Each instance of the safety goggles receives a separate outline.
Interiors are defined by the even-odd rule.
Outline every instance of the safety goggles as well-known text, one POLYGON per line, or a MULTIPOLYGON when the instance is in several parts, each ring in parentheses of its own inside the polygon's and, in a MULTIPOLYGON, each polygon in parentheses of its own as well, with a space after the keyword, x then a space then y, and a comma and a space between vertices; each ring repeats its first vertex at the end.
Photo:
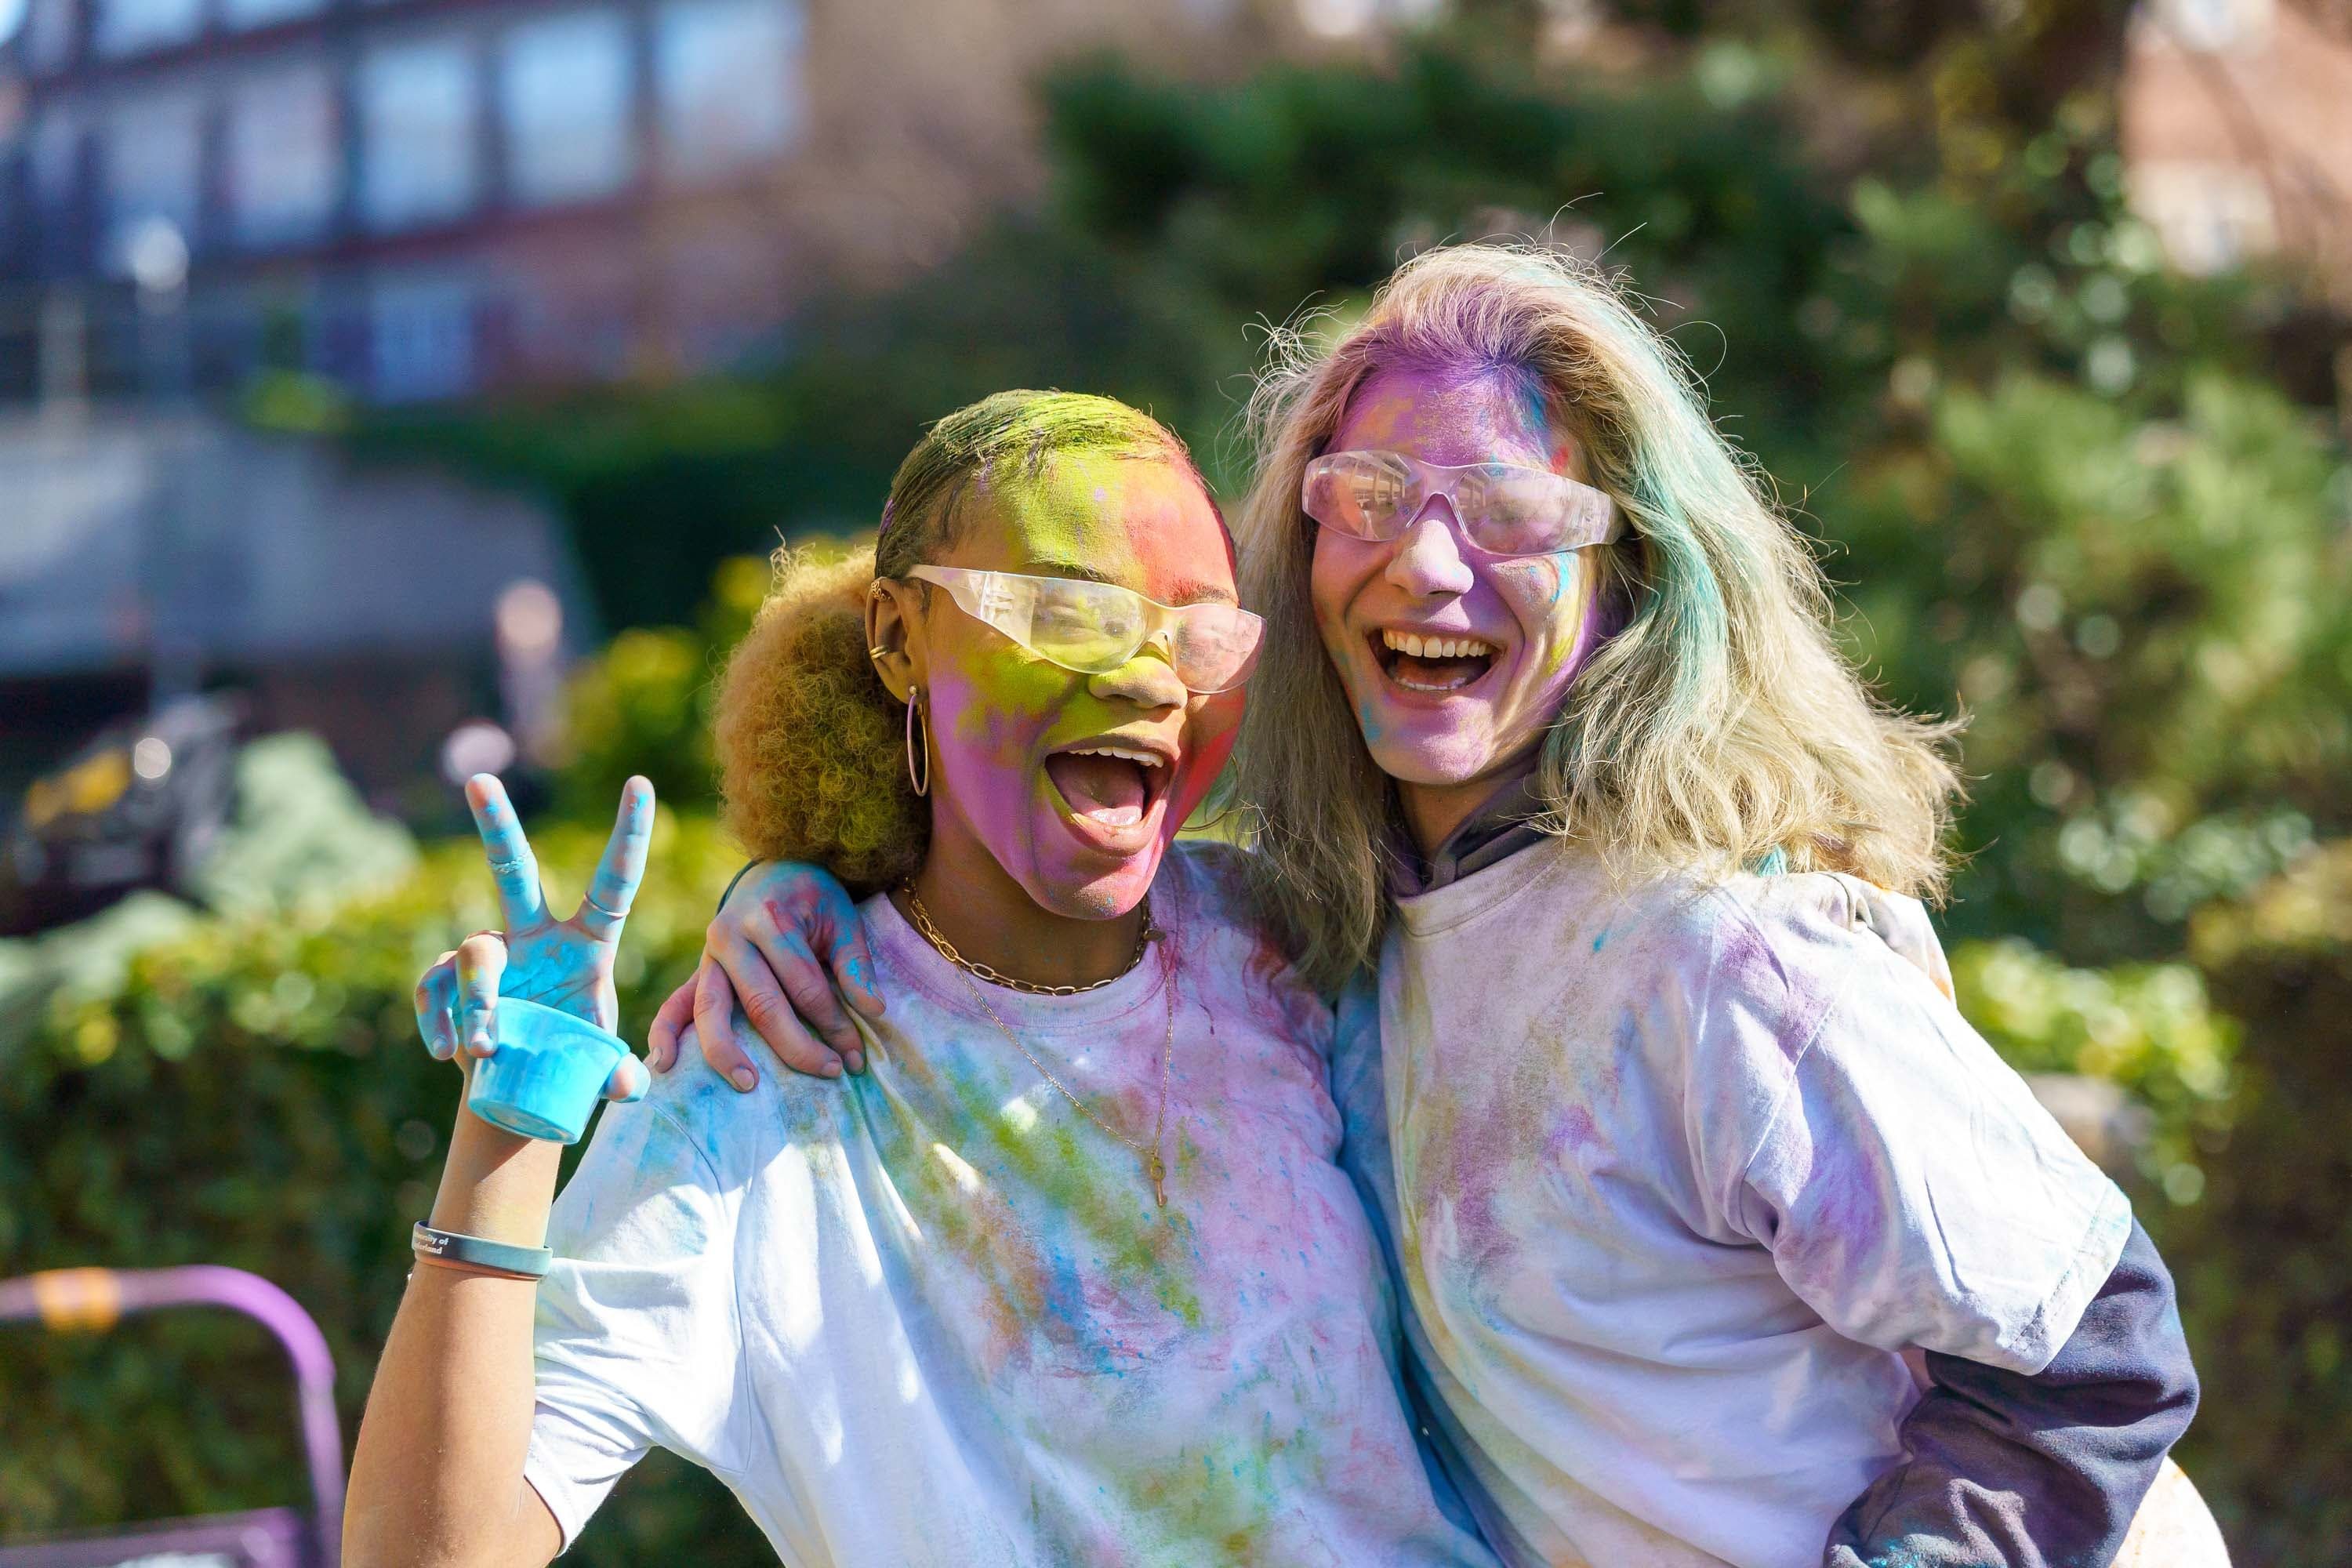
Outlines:
POLYGON ((1468 541, 1480 551, 1498 556, 1528 556, 1577 549, 1614 541, 1623 531, 1622 516, 1606 491, 1542 469, 1496 463, 1444 467, 1386 450, 1328 453, 1308 463, 1302 486, 1301 509, 1321 526, 1358 539, 1382 542, 1399 538, 1411 527, 1433 496, 1445 496, 1468 541))
POLYGON ((908 574, 942 586, 966 614, 990 626, 1026 649, 1066 669, 1092 675, 1107 674, 1126 666, 1147 643, 1160 642, 1179 679, 1192 692, 1204 695, 1231 689, 1248 680, 1256 661, 1264 629, 1263 618, 1234 605, 1213 602, 1179 606, 1164 605, 1120 586, 1086 580, 922 564, 908 574))

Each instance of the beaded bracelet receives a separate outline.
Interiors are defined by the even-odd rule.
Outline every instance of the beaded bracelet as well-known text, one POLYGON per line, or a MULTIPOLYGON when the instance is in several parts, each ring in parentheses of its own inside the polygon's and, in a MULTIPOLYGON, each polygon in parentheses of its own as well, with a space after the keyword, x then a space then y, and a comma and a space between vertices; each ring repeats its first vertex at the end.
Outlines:
POLYGON ((552 1260, 551 1251, 545 1247, 529 1247, 439 1230, 419 1222, 412 1232, 412 1251, 422 1261, 458 1266, 527 1279, 538 1279, 547 1274, 552 1260))

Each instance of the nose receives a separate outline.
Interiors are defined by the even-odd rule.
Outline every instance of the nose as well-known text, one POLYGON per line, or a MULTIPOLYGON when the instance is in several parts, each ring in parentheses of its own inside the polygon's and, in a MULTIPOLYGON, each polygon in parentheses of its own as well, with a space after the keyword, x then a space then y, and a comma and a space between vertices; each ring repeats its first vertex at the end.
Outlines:
POLYGON ((1397 542, 1384 574, 1390 582, 1418 598, 1466 594, 1475 581, 1454 529, 1455 519, 1444 497, 1433 497, 1397 542))
POLYGON ((1126 701, 1146 709, 1181 708, 1189 701, 1191 693, 1176 675, 1160 637, 1143 646, 1119 668, 1089 678, 1088 689, 1099 700, 1126 701))

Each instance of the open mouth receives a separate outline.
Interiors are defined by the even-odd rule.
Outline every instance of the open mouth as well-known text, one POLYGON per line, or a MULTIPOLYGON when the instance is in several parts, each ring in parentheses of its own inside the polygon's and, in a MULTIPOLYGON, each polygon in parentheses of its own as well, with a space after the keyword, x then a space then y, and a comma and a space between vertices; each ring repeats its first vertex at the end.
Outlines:
POLYGON ((1492 667, 1499 649, 1479 638, 1419 635, 1383 629, 1370 634, 1373 655, 1391 680, 1411 690, 1445 692, 1466 688, 1486 675, 1492 667))
POLYGON ((1074 815, 1106 828, 1127 828, 1141 823, 1164 793, 1171 770, 1170 758, 1146 749, 1092 742, 1048 755, 1045 762, 1045 771, 1074 815))

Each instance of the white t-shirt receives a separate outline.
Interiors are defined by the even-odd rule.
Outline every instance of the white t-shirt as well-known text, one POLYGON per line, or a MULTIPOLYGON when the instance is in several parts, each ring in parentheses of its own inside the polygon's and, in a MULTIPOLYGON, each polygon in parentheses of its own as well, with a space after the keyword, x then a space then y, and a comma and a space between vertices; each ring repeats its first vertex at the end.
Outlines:
POLYGON ((1402 1408, 1398 1332, 1389 1282, 1357 1194, 1333 1162, 1340 1123, 1327 1087, 1329 1012, 1243 920, 1225 851, 1179 848, 1160 875, 1153 911, 1171 934, 1130 976, 1079 997, 1039 998, 986 986, 988 1005, 1099 1116, 1144 1142, 1159 1100, 1171 957, 1180 977, 1168 1119, 1168 1208, 1157 1210, 1139 1158, 1082 1119, 980 1012, 961 978, 879 897, 862 907, 889 1012, 867 1038, 868 1072, 830 1082, 773 1070, 747 1096, 722 1084, 689 1040, 642 1104, 610 1108, 555 1210, 536 1331, 538 1405, 526 1473, 571 1542, 622 1472, 655 1445, 684 1455, 723 1479, 793 1568, 898 1565, 1492 1564, 1466 1520, 1449 1519, 1402 1408))
POLYGON ((1591 853, 1552 839, 1433 892, 1402 900, 1377 979, 1342 998, 1333 1073, 1356 1171, 1393 1236, 1408 1300, 1407 1329, 1437 1417, 1468 1473, 1464 1489, 1507 1562, 1601 1568, 1815 1568, 1833 1521, 1901 1453, 1895 1429, 1917 1394, 1899 1351, 1913 1345, 2031 1374, 2048 1363, 2116 1263, 2131 1226, 2126 1197, 2081 1154, 1929 978, 1944 970, 1922 910, 1851 879, 1822 874, 1612 884, 1591 853))

